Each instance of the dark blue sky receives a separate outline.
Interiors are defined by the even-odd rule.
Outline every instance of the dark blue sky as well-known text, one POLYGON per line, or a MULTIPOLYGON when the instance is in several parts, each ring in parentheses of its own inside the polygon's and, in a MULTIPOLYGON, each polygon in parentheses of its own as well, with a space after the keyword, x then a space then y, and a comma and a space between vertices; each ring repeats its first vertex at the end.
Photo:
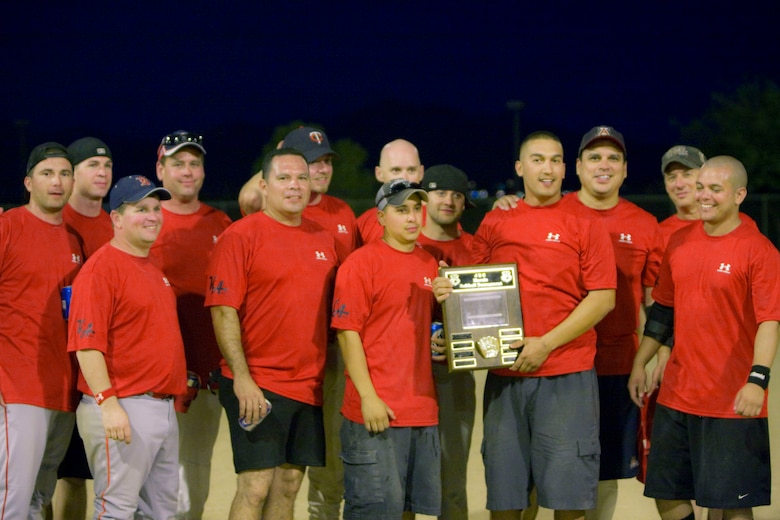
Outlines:
MULTIPOLYGON (((522 99, 521 135, 541 128, 557 132, 564 140, 571 179, 579 136, 596 124, 611 124, 623 132, 628 144, 629 180, 654 182, 662 152, 678 140, 678 127, 703 114, 713 92, 731 92, 740 83, 761 77, 780 83, 780 42, 767 1, 755 6, 722 2, 655 2, 652 7, 634 7, 641 3, 495 2, 273 2, 107 3, 2 6, 0 64, 4 74, 0 111, 0 156, 4 169, 21 186, 23 158, 32 146, 48 139, 67 143, 86 134, 103 138, 114 151, 116 177, 136 173, 152 175, 156 147, 163 134, 182 128, 205 133, 208 152, 207 195, 229 195, 247 175, 274 127, 296 119, 322 124, 332 139, 350 138, 366 147, 372 166, 383 143, 401 136, 416 142, 426 166, 450 161, 485 186, 512 175, 513 120, 506 101, 522 99)), ((4 198, 19 193, 12 183, 4 198)))

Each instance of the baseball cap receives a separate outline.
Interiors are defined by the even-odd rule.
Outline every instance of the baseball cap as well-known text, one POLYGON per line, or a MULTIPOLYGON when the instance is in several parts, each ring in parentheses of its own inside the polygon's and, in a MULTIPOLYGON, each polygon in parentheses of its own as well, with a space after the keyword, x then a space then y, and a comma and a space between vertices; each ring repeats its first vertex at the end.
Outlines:
POLYGON ((110 210, 115 210, 125 203, 134 203, 154 194, 158 194, 160 200, 167 200, 171 199, 171 194, 167 189, 157 186, 146 177, 139 175, 131 175, 122 178, 115 184, 110 193, 110 210))
POLYGON ((616 144, 622 151, 625 157, 627 151, 624 140, 623 135, 612 127, 603 125, 594 127, 585 134, 581 141, 578 152, 578 156, 581 155, 582 151, 586 148, 593 142, 600 139, 604 139, 609 140, 616 144))
POLYGON ((74 166, 91 157, 104 156, 112 160, 112 153, 106 144, 100 140, 94 137, 85 137, 72 142, 67 149, 74 166))
POLYGON ((413 183, 404 179, 395 179, 383 184, 377 193, 375 201, 377 205, 378 210, 383 210, 387 205, 396 206, 401 205, 413 194, 418 193, 423 201, 427 202, 428 198, 427 193, 418 183, 413 183))
POLYGON ((283 146, 295 149, 304 155, 308 163, 312 163, 324 155, 328 154, 337 155, 335 151, 330 147, 328 139, 325 133, 317 129, 310 127, 299 127, 286 135, 283 141, 283 146))
POLYGON ((466 174, 458 168, 448 164, 436 165, 426 169, 422 181, 422 188, 427 191, 442 190, 450 190, 462 193, 465 197, 466 207, 472 208, 476 206, 469 196, 469 182, 466 174))
POLYGON ((26 174, 29 174, 36 165, 42 161, 49 158, 66 158, 72 165, 73 163, 67 149, 62 144, 55 142, 47 142, 36 146, 31 152, 27 164, 26 174))
POLYGON ((665 152, 662 158, 661 171, 664 173, 670 164, 676 162, 681 164, 689 168, 700 168, 706 160, 705 155, 697 148, 685 145, 676 145, 665 152))
POLYGON ((159 161, 163 156, 170 157, 184 147, 191 146, 199 149, 203 154, 207 154, 203 144, 203 136, 199 134, 193 133, 183 130, 178 130, 163 137, 159 146, 157 154, 159 161))

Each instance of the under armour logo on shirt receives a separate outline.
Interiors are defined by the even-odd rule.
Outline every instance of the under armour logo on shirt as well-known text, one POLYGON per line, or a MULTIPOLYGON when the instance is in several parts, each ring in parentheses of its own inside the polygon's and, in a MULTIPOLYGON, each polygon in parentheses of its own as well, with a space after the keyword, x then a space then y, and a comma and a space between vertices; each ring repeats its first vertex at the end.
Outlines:
POLYGON ((79 264, 81 264, 82 263, 80 255, 73 253, 72 254, 72 263, 79 264))
POLYGON ((632 244, 632 235, 629 233, 620 233, 619 239, 618 241, 622 243, 632 244))
POLYGON ((427 287, 432 287, 432 279, 429 277, 423 277, 424 286, 427 287))
POLYGON ((560 242, 560 235, 559 233, 555 233, 549 232, 547 235, 546 241, 551 242, 560 242))
POLYGON ((723 263, 722 262, 716 271, 722 273, 727 274, 731 274, 730 270, 731 266, 730 264, 723 263))
POLYGON ((348 234, 348 230, 345 224, 338 224, 337 227, 337 232, 340 234, 348 234))
POLYGON ((325 252, 321 251, 315 251, 316 259, 317 260, 327 260, 327 258, 325 252))

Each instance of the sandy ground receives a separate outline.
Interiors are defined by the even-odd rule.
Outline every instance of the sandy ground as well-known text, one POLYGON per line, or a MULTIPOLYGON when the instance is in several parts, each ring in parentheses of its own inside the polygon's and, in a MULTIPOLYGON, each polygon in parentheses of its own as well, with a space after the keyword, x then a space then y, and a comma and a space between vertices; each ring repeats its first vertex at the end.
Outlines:
MULTIPOLYGON (((223 422, 215 450, 212 468, 212 485, 204 516, 204 520, 221 520, 227 518, 230 506, 235 490, 236 480, 232 465, 232 456, 226 421, 223 415, 223 422)), ((469 464, 468 485, 470 518, 476 520, 488 520, 489 512, 485 510, 485 501, 486 495, 483 474, 483 466, 479 451, 482 435, 481 410, 481 394, 478 398, 477 420, 469 464)), ((643 485, 634 479, 628 479, 619 481, 618 500, 614 519, 647 520, 659 518, 652 500, 642 495, 643 485)), ((780 395, 779 376, 770 381, 770 433, 772 441, 772 468, 775 475, 780 475, 780 395)), ((775 477, 772 488, 772 496, 774 505, 755 509, 754 513, 757 520, 775 520, 780 518, 780 478, 775 477)), ((309 479, 305 478, 295 506, 295 520, 308 519, 306 499, 309 479)), ((553 520, 553 511, 541 509, 537 520, 553 520)), ((485 371, 477 371, 477 388, 480 393, 484 383, 485 371)), ((780 359, 773 368, 773 374, 780 374, 780 359)), ((418 518, 434 518, 419 515, 418 518)))

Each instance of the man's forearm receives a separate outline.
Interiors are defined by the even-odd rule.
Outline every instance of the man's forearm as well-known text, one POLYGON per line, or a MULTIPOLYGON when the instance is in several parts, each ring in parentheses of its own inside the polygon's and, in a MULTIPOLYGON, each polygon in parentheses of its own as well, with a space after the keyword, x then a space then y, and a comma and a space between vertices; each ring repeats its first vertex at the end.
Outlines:
POLYGON ((112 384, 109 376, 104 354, 98 350, 90 349, 88 350, 81 350, 76 352, 76 356, 79 364, 80 370, 83 375, 86 382, 93 394, 96 394, 110 388, 112 384))
POLYGON ((358 332, 347 330, 339 330, 337 336, 347 372, 359 395, 363 398, 368 395, 377 395, 368 370, 364 349, 358 332))
POLYGON ((241 339, 241 333, 240 322, 237 310, 228 306, 215 306, 210 308, 214 330, 218 345, 223 357, 233 373, 235 377, 250 375, 241 339))
POLYGON ((546 346, 553 350, 573 340, 592 328, 615 307, 615 291, 611 289, 590 291, 566 318, 542 337, 546 346))

